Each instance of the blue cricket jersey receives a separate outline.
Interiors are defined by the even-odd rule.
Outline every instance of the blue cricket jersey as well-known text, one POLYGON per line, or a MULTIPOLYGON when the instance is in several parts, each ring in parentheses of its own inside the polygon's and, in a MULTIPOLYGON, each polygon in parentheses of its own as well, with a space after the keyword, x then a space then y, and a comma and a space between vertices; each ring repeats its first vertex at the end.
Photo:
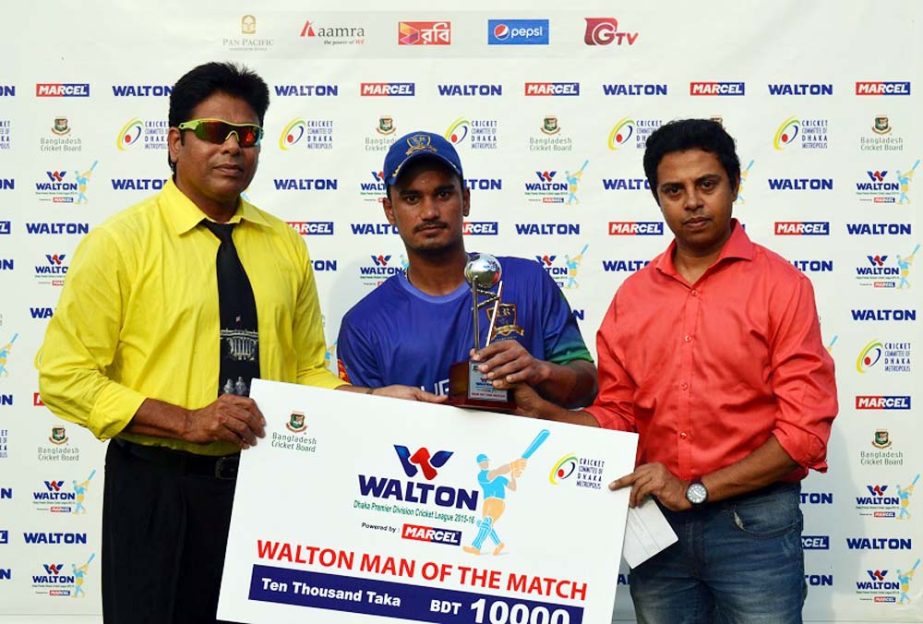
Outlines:
MULTIPOLYGON (((337 344, 340 375, 353 384, 371 387, 399 384, 415 386, 440 395, 447 394, 449 368, 454 363, 467 360, 473 344, 472 298, 469 284, 464 283, 455 291, 443 296, 431 296, 415 288, 403 274, 392 276, 353 307, 343 318, 337 344)), ((501 328, 501 335, 493 339, 516 339, 536 358, 560 364, 576 360, 592 361, 569 305, 561 290, 537 262, 515 257, 499 257, 503 278, 502 305, 495 326, 501 328)), ((484 347, 490 323, 489 306, 481 309, 479 318, 480 346, 484 347)))

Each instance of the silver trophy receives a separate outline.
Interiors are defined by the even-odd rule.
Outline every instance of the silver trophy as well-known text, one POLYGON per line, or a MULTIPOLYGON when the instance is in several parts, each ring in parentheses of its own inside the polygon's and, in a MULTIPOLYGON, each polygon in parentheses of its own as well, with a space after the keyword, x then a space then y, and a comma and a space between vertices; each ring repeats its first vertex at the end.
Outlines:
MULTIPOLYGON (((490 344, 502 294, 501 267, 499 262, 494 256, 487 254, 471 254, 463 273, 471 288, 472 296, 473 344, 475 350, 480 350, 480 310, 492 305, 489 315, 490 323, 484 347, 490 344)), ((514 410, 516 405, 511 401, 509 391, 494 388, 491 382, 477 368, 480 363, 469 360, 452 364, 449 373, 449 403, 464 407, 497 410, 514 410)))

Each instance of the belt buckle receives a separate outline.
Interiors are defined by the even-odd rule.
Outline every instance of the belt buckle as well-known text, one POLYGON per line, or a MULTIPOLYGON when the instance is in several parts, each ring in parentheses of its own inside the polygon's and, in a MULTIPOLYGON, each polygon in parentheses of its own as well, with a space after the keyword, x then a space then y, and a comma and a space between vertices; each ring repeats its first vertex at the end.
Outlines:
POLYGON ((214 466, 214 477, 223 480, 233 480, 237 477, 239 461, 239 457, 235 455, 218 457, 214 466))

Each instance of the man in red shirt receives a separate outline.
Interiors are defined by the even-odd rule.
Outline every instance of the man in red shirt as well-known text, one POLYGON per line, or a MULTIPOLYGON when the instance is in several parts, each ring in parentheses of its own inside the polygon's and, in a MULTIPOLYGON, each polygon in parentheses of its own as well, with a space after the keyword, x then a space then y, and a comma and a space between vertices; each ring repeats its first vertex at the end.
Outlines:
POLYGON ((674 239, 666 251, 624 282, 616 294, 597 334, 600 390, 595 403, 581 412, 569 412, 540 400, 526 388, 516 387, 516 401, 524 413, 541 418, 639 432, 639 445, 636 471, 609 484, 611 489, 629 488, 632 507, 653 495, 679 537, 679 542, 634 569, 629 583, 640 623, 742 622, 782 624, 800 622, 805 590, 801 539, 800 482, 810 470, 826 471, 826 445, 837 406, 833 362, 822 343, 811 282, 782 257, 751 241, 732 214, 741 175, 733 140, 717 122, 693 119, 667 123, 648 138, 644 159, 645 175, 674 239))

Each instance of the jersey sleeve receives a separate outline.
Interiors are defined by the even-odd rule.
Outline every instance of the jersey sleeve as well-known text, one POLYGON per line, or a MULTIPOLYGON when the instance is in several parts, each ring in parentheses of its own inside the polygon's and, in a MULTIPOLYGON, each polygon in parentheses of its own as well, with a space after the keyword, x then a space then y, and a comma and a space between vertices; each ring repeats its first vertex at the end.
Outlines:
POLYGON ((549 275, 539 268, 539 289, 543 311, 542 322, 544 333, 544 348, 547 361, 561 365, 577 360, 594 361, 585 343, 572 310, 563 292, 549 275))
POLYGON ((356 322, 354 318, 354 309, 343 318, 339 332, 337 344, 338 369, 340 378, 349 383, 372 388, 385 386, 379 363, 380 359, 376 353, 369 328, 356 322))

